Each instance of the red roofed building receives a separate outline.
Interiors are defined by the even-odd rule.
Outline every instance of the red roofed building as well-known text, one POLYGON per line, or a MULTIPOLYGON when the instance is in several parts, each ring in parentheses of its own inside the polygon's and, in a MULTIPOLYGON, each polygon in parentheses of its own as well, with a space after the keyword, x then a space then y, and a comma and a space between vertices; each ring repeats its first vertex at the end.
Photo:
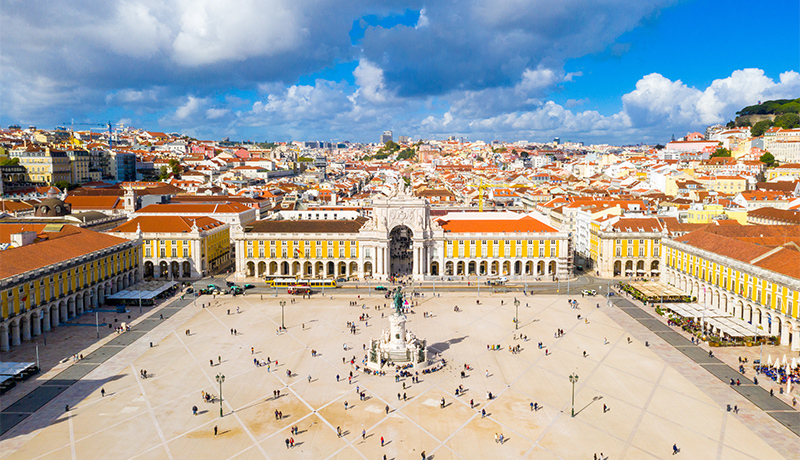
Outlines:
POLYGON ((143 239, 143 274, 144 278, 197 279, 228 264, 231 259, 231 250, 229 225, 210 217, 191 217, 172 215, 162 216, 140 215, 110 231, 109 234, 133 240, 143 239))
POLYGON ((710 307, 723 311, 758 327, 760 336, 779 336, 781 345, 791 345, 792 350, 800 350, 800 257, 800 225, 726 225, 710 224, 700 229, 664 242, 665 280, 710 307))
POLYGON ((104 303, 106 297, 127 287, 137 281, 141 257, 140 243, 70 225, 15 223, 0 225, 0 337, 0 351, 8 351, 10 346, 17 346, 60 324, 104 303))

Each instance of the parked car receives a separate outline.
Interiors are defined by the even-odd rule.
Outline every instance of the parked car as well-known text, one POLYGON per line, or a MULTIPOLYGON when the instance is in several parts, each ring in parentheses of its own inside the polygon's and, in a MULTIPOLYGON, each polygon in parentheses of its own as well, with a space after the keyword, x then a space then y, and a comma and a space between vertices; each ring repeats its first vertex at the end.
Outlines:
POLYGON ((583 290, 582 293, 583 295, 590 296, 594 296, 598 293, 594 290, 583 290))
POLYGON ((255 288, 255 285, 251 284, 244 284, 243 287, 245 290, 255 288))
POLYGON ((347 278, 339 278, 337 279, 336 280, 337 283, 342 283, 348 281, 347 278))
POLYGON ((235 295, 238 294, 242 294, 244 291, 242 287, 235 285, 233 285, 230 289, 231 293, 235 295))
POLYGON ((226 283, 227 287, 231 288, 232 287, 236 284, 235 283, 230 281, 226 281, 226 283))
POLYGON ((376 286, 375 289, 377 291, 386 291, 388 290, 387 287, 380 285, 378 286, 376 286))

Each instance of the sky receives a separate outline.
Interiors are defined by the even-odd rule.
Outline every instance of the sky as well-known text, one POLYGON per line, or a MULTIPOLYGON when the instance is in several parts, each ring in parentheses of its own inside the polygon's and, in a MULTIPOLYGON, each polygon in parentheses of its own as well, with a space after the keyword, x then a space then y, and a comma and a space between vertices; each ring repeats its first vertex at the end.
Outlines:
POLYGON ((733 119, 737 110, 763 100, 800 97, 800 3, 795 0, 732 1, 690 0, 367 0, 84 0, 80 2, 0 0, 0 125, 86 128, 109 122, 156 131, 181 133, 200 139, 229 139, 259 141, 323 140, 376 142, 384 129, 417 139, 465 138, 469 140, 547 142, 558 136, 563 141, 618 144, 659 143, 733 119))

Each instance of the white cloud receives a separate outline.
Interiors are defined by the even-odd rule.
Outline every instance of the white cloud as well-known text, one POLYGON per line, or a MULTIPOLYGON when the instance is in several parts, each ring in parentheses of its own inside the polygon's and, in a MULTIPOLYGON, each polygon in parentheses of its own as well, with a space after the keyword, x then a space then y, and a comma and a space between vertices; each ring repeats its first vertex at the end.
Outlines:
POLYGON ((394 99, 394 95, 387 91, 384 80, 383 70, 379 67, 367 60, 362 59, 354 71, 355 82, 358 87, 353 96, 353 102, 357 102, 360 97, 371 103, 385 103, 394 99))

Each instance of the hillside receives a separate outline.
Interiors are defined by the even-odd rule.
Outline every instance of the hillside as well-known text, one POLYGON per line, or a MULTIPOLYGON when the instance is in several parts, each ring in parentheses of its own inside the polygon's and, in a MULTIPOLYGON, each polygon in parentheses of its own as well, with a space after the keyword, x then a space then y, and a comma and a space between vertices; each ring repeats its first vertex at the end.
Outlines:
POLYGON ((741 116, 754 115, 764 115, 768 114, 777 115, 788 113, 800 113, 800 98, 796 99, 783 99, 768 101, 756 105, 748 106, 737 112, 737 115, 741 116))

